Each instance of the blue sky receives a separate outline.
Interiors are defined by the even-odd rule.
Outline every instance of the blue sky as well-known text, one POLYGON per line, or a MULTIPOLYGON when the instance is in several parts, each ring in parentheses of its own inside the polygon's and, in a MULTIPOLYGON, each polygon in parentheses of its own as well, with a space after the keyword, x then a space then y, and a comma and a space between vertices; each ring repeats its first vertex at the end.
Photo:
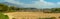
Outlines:
POLYGON ((4 0, 0 0, 0 2, 4 2, 4 0))
MULTIPOLYGON (((31 7, 36 7, 37 8, 41 7, 41 8, 54 8, 54 7, 60 7, 60 6, 58 6, 58 4, 57 3, 60 2, 60 0, 44 0, 45 2, 47 2, 45 5, 47 5, 48 4, 51 5, 51 6, 44 6, 44 3, 43 6, 40 6, 41 4, 40 4, 41 3, 40 0, 13 0, 14 2, 25 3, 23 4, 23 7, 27 6, 26 7, 30 7, 31 6, 31 7), (50 4, 48 2, 50 2, 55 4, 50 4), (28 6, 24 4, 28 4, 28 6), (52 6, 52 5, 54 5, 52 6), (40 3, 39 2, 40 2, 40 3), (57 4, 57 5, 56 4, 57 4)), ((0 0, 0 2, 8 2, 9 0, 6 1, 6 0, 0 0)), ((11 0, 10 3, 11 3, 11 0)), ((60 3, 59 4, 60 5, 60 3)), ((43 2, 42 2, 43 3, 43 2)))
POLYGON ((46 0, 44 1, 51 2, 55 3, 60 2, 60 0, 46 0))
POLYGON ((28 4, 33 3, 35 3, 31 1, 40 1, 38 0, 16 0, 14 1, 22 2, 28 4))
MULTIPOLYGON (((17 1, 25 3, 35 3, 31 1, 40 1, 38 0, 14 0, 17 1)), ((60 2, 60 0, 43 0, 47 2, 51 2, 55 3, 60 2)))

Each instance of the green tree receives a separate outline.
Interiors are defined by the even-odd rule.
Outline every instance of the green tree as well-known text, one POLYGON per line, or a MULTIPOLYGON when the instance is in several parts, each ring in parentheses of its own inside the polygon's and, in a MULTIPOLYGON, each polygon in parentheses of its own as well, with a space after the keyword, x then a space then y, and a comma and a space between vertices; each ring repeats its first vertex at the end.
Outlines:
POLYGON ((7 11, 8 9, 8 5, 7 5, 0 3, 0 12, 7 11))
POLYGON ((14 6, 10 6, 9 9, 9 11, 16 11, 17 8, 14 6))
POLYGON ((52 12, 60 12, 60 8, 52 8, 52 10, 51 8, 52 12))

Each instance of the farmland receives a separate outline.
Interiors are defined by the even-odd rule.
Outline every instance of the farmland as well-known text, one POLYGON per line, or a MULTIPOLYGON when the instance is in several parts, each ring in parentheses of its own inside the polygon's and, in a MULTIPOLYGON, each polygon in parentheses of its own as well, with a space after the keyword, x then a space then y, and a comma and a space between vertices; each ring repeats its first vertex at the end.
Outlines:
POLYGON ((8 13, 4 13, 4 14, 9 16, 9 19, 15 18, 16 19, 33 19, 44 18, 56 17, 56 19, 60 19, 58 18, 60 15, 60 13, 49 13, 37 12, 10 12, 8 13))

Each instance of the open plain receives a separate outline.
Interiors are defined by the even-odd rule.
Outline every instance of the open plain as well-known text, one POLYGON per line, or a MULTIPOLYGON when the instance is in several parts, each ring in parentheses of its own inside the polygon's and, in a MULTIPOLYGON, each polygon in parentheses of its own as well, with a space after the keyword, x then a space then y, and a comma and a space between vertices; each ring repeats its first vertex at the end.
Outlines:
POLYGON ((55 17, 56 17, 56 19, 60 19, 59 17, 60 15, 60 13, 49 13, 37 12, 7 12, 9 13, 4 13, 4 15, 8 15, 9 17, 9 19, 15 18, 16 19, 33 19, 44 18, 55 17))

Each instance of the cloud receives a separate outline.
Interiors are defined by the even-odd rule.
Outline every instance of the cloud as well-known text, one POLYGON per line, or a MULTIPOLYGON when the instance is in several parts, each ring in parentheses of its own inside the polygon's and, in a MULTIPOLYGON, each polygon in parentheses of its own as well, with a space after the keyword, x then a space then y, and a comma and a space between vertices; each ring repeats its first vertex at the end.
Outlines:
POLYGON ((43 0, 39 0, 41 1, 39 3, 41 8, 42 5, 42 8, 53 8, 51 6, 57 7, 53 5, 57 5, 51 2, 47 2, 43 0))
POLYGON ((4 0, 7 2, 15 4, 19 4, 17 5, 21 4, 21 5, 25 3, 21 3, 13 0, 4 0))
POLYGON ((60 4, 60 2, 59 2, 56 4, 60 4))
MULTIPOLYGON (((30 4, 27 4, 19 2, 12 0, 4 0, 7 2, 13 3, 14 4, 21 5, 25 8, 30 8, 28 7, 33 8, 31 7, 36 8, 51 8, 56 7, 56 4, 55 4, 51 2, 47 2, 43 0, 35 1, 31 1, 35 3, 30 4)), ((59 4, 60 4, 60 2, 56 3, 59 4)))

